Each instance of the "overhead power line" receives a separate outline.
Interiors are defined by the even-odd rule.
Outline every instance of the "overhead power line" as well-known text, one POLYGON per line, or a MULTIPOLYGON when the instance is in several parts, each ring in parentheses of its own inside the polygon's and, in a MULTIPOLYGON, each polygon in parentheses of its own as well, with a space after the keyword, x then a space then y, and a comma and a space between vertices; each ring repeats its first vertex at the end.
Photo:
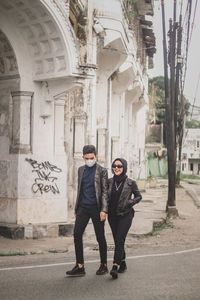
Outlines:
POLYGON ((197 95, 199 85, 200 81, 200 74, 199 72, 198 81, 197 82, 195 94, 193 102, 191 114, 190 119, 192 119, 194 107, 197 95))
POLYGON ((190 38, 189 43, 190 45, 191 41, 193 31, 194 25, 196 14, 198 2, 198 0, 196 0, 195 4, 194 13, 192 24, 191 29, 190 38))
POLYGON ((184 90, 186 75, 187 69, 188 55, 189 49, 189 45, 190 29, 190 23, 192 7, 192 0, 188 0, 188 4, 187 8, 188 12, 187 29, 186 40, 186 45, 185 62, 183 76, 183 81, 182 86, 183 90, 184 90))

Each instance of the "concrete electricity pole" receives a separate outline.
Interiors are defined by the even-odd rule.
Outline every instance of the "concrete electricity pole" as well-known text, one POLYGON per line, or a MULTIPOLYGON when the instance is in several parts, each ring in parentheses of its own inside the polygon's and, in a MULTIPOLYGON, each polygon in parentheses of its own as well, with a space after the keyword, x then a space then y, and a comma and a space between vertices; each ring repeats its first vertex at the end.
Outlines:
POLYGON ((176 184, 180 185, 181 162, 182 144, 183 136, 184 112, 183 94, 182 87, 181 88, 181 94, 180 91, 180 76, 182 69, 182 58, 181 54, 182 54, 181 48, 182 40, 182 11, 179 18, 178 32, 177 37, 177 55, 176 76, 175 97, 175 118, 176 116, 175 123, 175 133, 177 138, 176 145, 176 149, 178 145, 178 163, 177 167, 176 184), (179 95, 180 93, 180 101, 179 116, 177 121, 178 101, 179 95), (178 130, 177 129, 177 125, 179 127, 178 130), (177 124, 178 121, 179 125, 179 126, 177 124))
POLYGON ((166 115, 167 147, 168 165, 168 198, 166 208, 168 216, 177 216, 178 212, 176 208, 175 192, 176 172, 176 154, 175 131, 175 104, 174 106, 175 100, 175 72, 176 40, 176 0, 174 0, 174 14, 173 25, 171 20, 169 34, 170 41, 169 42, 169 52, 170 74, 170 99, 169 96, 168 69, 167 58, 166 28, 165 27, 165 13, 164 0, 161 0, 162 14, 163 39, 163 46, 164 68, 165 91, 166 115))

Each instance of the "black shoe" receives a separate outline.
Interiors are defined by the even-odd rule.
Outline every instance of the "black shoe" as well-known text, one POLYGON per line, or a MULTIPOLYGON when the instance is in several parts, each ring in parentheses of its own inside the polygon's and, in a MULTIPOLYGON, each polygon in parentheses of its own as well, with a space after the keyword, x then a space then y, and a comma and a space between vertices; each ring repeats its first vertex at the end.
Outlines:
POLYGON ((77 277, 80 277, 85 275, 86 274, 85 272, 85 268, 83 267, 79 268, 77 264, 72 270, 66 272, 66 275, 77 277))
POLYGON ((111 272, 110 270, 110 275, 111 275, 113 279, 117 279, 118 277, 118 267, 114 265, 113 266, 111 272))
POLYGON ((127 266, 125 261, 122 261, 120 264, 120 266, 118 270, 118 273, 123 273, 127 270, 127 266))
POLYGON ((103 263, 101 263, 99 268, 96 272, 96 275, 103 275, 107 273, 108 273, 108 269, 106 265, 103 263))

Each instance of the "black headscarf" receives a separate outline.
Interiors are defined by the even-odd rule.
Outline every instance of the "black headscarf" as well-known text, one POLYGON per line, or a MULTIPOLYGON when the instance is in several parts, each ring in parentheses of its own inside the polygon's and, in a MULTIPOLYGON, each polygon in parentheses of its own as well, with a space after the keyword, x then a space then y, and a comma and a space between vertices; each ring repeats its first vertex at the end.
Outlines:
POLYGON ((120 158, 116 158, 112 163, 112 166, 116 161, 120 161, 122 163, 123 167, 123 171, 119 176, 115 175, 113 169, 112 170, 113 175, 114 173, 113 180, 114 178, 113 182, 109 204, 108 210, 109 210, 109 216, 116 215, 116 213, 117 207, 120 196, 123 189, 124 183, 127 177, 126 173, 127 171, 127 161, 124 159, 120 158))
POLYGON ((125 180, 127 176, 126 174, 127 172, 127 161, 125 159, 121 158, 116 158, 112 163, 112 167, 114 163, 115 164, 116 161, 120 161, 122 163, 123 167, 123 172, 119 175, 115 175, 113 170, 112 168, 112 173, 114 174, 113 178, 114 176, 114 181, 118 182, 116 183, 120 183, 120 182, 125 180))

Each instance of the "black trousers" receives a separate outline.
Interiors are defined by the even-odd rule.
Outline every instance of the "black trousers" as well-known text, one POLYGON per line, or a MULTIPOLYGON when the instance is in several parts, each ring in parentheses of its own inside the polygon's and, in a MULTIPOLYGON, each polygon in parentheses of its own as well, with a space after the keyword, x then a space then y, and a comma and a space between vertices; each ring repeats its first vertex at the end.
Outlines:
POLYGON ((114 240, 115 245, 114 258, 113 263, 115 263, 119 265, 124 258, 125 260, 126 255, 124 247, 126 237, 131 226, 134 215, 134 211, 132 208, 128 213, 123 216, 112 215, 108 215, 108 219, 112 232, 114 240))
POLYGON ((100 219, 100 213, 96 205, 95 206, 87 205, 81 205, 78 209, 75 223, 74 232, 74 243, 75 247, 76 263, 82 264, 84 263, 83 250, 83 234, 88 223, 91 217, 93 224, 97 241, 99 245, 99 247, 101 263, 107 263, 107 243, 106 243, 104 227, 105 221, 101 222, 100 219))

